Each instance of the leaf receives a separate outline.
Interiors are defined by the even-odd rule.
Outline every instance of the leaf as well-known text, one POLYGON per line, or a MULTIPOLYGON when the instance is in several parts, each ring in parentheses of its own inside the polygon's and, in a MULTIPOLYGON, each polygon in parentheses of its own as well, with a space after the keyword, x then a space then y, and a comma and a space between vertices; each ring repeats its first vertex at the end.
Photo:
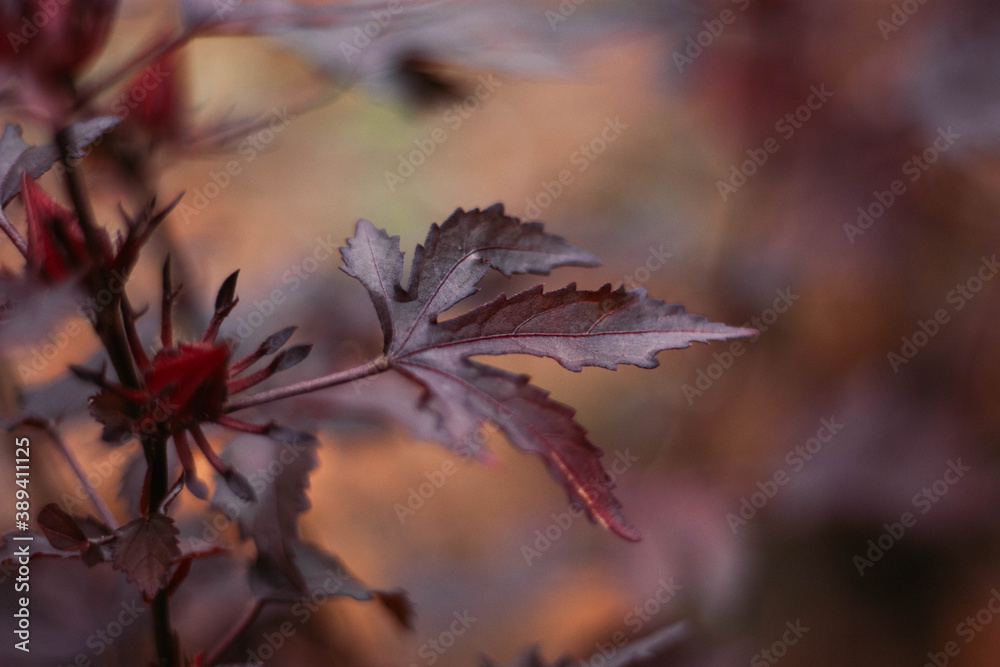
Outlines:
POLYGON ((305 490, 309 487, 309 474, 317 465, 315 439, 289 438, 290 442, 279 442, 267 437, 248 435, 235 438, 227 446, 221 457, 233 470, 245 479, 257 497, 252 503, 240 497, 227 485, 217 484, 211 503, 237 521, 241 537, 254 540, 259 557, 266 558, 295 585, 302 585, 302 577, 296 566, 293 547, 299 536, 298 523, 299 515, 311 506, 305 490))
POLYGON ((282 46, 300 55, 322 75, 336 82, 357 82, 376 95, 419 105, 447 101, 458 102, 479 85, 479 80, 466 86, 452 80, 457 69, 472 77, 472 72, 501 72, 516 76, 564 75, 570 72, 567 55, 574 50, 561 48, 569 34, 565 29, 554 35, 548 22, 540 19, 534 8, 508 3, 478 3, 455 11, 452 3, 404 3, 372 12, 370 4, 356 3, 310 6, 274 0, 240 3, 221 11, 212 9, 213 0, 183 0, 182 13, 188 26, 223 34, 257 34, 277 37, 282 46), (379 19, 377 27, 371 23, 373 16, 379 19))
POLYGON ((302 600, 321 601, 331 597, 349 597, 359 601, 377 601, 385 607, 402 626, 411 629, 414 613, 409 598, 401 590, 387 591, 372 589, 355 578, 338 558, 311 544, 297 541, 292 546, 295 562, 301 575, 301 586, 295 585, 285 574, 266 554, 259 556, 249 573, 249 582, 252 593, 260 600, 282 602, 296 602, 302 600))
POLYGON ((38 516, 37 522, 53 547, 65 551, 82 551, 90 545, 87 537, 74 518, 55 504, 51 503, 43 507, 38 516))
POLYGON ((165 585, 172 566, 181 556, 178 538, 178 530, 171 518, 159 513, 154 513, 147 517, 141 517, 129 522, 114 532, 115 538, 111 544, 112 562, 114 568, 125 573, 129 581, 134 581, 144 595, 151 597, 165 585))
POLYGON ((424 244, 417 247, 407 287, 402 287, 403 258, 397 240, 363 219, 342 251, 346 271, 366 287, 379 317, 385 339, 384 352, 389 367, 423 389, 423 396, 411 409, 435 413, 438 427, 422 430, 451 448, 466 447, 486 421, 497 425, 516 448, 541 456, 552 476, 565 485, 571 501, 584 507, 591 519, 632 541, 639 536, 625 519, 599 460, 601 453, 588 439, 584 428, 574 420, 574 410, 550 399, 546 392, 528 383, 530 379, 469 360, 474 355, 528 354, 553 358, 570 371, 591 365, 614 370, 620 363, 655 368, 657 352, 701 342, 753 335, 754 331, 708 322, 704 317, 686 313, 683 307, 650 298, 644 289, 612 289, 610 285, 589 292, 572 285, 547 294, 538 286, 509 298, 503 295, 463 315, 439 323, 439 315, 475 292, 477 284, 491 267, 508 276, 518 273, 546 274, 553 268, 566 265, 591 266, 598 264, 596 256, 573 247, 560 237, 543 232, 540 222, 525 223, 506 215, 500 203, 485 210, 457 211, 440 226, 433 225, 424 244))
MULTIPOLYGON (((0 136, 0 205, 5 206, 21 191, 21 171, 26 171, 34 180, 49 170, 61 158, 58 146, 51 144, 33 146, 21 139, 21 128, 14 124, 7 124, 0 136)), ((86 147, 92 144, 103 134, 113 129, 120 121, 116 116, 104 116, 72 123, 66 130, 69 141, 69 157, 77 159, 84 157, 86 147)))
POLYGON ((502 205, 498 204, 483 211, 476 209, 467 213, 459 209, 440 226, 433 224, 424 245, 417 245, 408 288, 404 291, 401 286, 403 256, 398 247, 398 237, 390 237, 367 221, 359 221, 355 235, 341 251, 347 273, 358 279, 367 288, 376 307, 385 336, 385 352, 398 352, 405 349, 412 334, 424 331, 436 321, 437 315, 475 292, 475 286, 491 266, 507 276, 524 273, 546 274, 553 268, 566 265, 595 266, 600 262, 596 256, 571 246, 558 236, 543 233, 541 223, 521 223, 518 219, 506 216, 502 205))

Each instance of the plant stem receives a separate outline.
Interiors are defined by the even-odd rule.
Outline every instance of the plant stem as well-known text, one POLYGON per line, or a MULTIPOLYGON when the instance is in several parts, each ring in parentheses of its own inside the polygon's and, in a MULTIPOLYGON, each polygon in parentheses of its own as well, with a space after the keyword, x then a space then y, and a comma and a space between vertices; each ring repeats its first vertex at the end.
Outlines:
POLYGON ((69 464, 106 525, 113 531, 118 528, 118 524, 112 512, 98 492, 90 482, 80 462, 72 452, 58 430, 50 423, 46 422, 41 427, 46 431, 69 464))
POLYGON ((239 620, 206 656, 204 664, 208 667, 215 665, 222 657, 224 654, 239 637, 253 622, 257 618, 265 603, 263 600, 255 599, 248 607, 245 613, 239 620))
POLYGON ((182 47, 197 35, 197 27, 176 35, 164 37, 154 42, 143 50, 135 54, 124 63, 103 77, 86 87, 78 93, 76 100, 77 109, 82 107, 96 96, 136 70, 148 65, 165 55, 182 47))
POLYGON ((18 250, 27 259, 27 243, 23 237, 3 211, 4 210, 0 209, 0 229, 7 235, 18 250))
MULTIPOLYGON (((167 450, 167 439, 159 434, 144 438, 142 442, 150 473, 147 500, 147 511, 151 513, 159 508, 169 489, 167 450)), ((151 602, 157 662, 160 667, 177 667, 177 646, 171 624, 168 592, 164 589, 160 589, 151 602)))
POLYGON ((361 365, 349 369, 317 378, 277 388, 228 402, 224 410, 227 413, 303 394, 317 391, 326 388, 344 384, 380 373, 388 369, 389 365, 385 357, 380 357, 361 365))
MULTIPOLYGON (((67 191, 72 201, 94 265, 87 273, 84 283, 93 298, 97 299, 105 290, 112 294, 111 302, 96 313, 93 326, 107 352, 121 384, 128 388, 140 388, 139 379, 120 310, 121 293, 116 294, 111 288, 110 275, 104 264, 103 246, 98 235, 94 215, 82 183, 75 169, 70 164, 70 154, 67 132, 63 129, 55 133, 65 170, 67 191)), ((158 508, 168 490, 167 442, 165 437, 158 434, 141 439, 150 475, 147 508, 158 508)), ((178 667, 177 648, 170 620, 168 595, 165 590, 160 590, 153 599, 151 606, 158 667, 178 667)), ((123 284, 119 292, 125 292, 123 284)))

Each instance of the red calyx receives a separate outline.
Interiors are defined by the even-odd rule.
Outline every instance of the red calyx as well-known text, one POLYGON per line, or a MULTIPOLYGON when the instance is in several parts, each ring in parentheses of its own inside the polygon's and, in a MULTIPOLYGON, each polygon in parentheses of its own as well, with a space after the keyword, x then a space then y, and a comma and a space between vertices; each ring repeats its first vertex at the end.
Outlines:
POLYGON ((229 347, 225 344, 192 343, 162 350, 154 356, 145 374, 145 384, 151 395, 159 397, 165 404, 172 417, 170 422, 184 427, 206 421, 213 421, 222 416, 223 406, 228 396, 227 388, 229 347))

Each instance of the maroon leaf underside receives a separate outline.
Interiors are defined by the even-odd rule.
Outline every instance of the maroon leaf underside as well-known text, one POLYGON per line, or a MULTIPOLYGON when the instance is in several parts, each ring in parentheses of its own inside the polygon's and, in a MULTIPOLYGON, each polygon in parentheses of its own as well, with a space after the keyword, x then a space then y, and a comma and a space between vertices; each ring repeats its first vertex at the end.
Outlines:
POLYGON ((407 288, 402 288, 403 260, 398 239, 362 220, 342 251, 346 272, 362 282, 372 298, 385 338, 384 352, 391 368, 423 388, 423 397, 412 409, 436 414, 437 428, 421 430, 453 449, 466 446, 485 422, 495 423, 515 447, 541 456, 552 476, 564 484, 572 502, 582 504, 592 519, 631 541, 639 538, 637 532, 626 522, 599 460, 601 453, 586 437, 586 430, 574 420, 574 410, 548 398, 548 393, 530 384, 527 378, 469 360, 474 355, 528 354, 553 358, 570 371, 591 365, 611 369, 622 363, 648 368, 657 366, 656 354, 662 350, 686 347, 691 343, 753 335, 751 330, 727 327, 647 296, 645 290, 604 287, 594 291, 578 290, 574 284, 547 294, 538 286, 509 298, 503 295, 467 313, 440 323, 438 316, 476 291, 476 285, 491 267, 508 276, 521 273, 547 274, 552 268, 565 265, 594 266, 598 258, 544 231, 539 223, 524 223, 505 215, 501 204, 483 210, 457 211, 441 225, 433 225, 424 245, 417 247, 407 288))

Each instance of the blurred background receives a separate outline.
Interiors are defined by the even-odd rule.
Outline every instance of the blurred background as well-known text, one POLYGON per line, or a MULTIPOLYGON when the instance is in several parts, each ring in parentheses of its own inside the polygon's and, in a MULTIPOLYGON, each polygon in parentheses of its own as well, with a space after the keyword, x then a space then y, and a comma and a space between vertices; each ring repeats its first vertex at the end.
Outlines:
MULTIPOLYGON (((632 545, 568 512, 565 495, 536 459, 516 453, 490 428, 483 437, 500 461, 492 467, 469 462, 396 429, 376 427, 322 394, 281 407, 284 423, 321 428, 320 467, 313 473, 302 535, 335 553, 372 586, 406 588, 417 605, 416 631, 402 632, 373 607, 338 599, 317 608, 265 665, 472 665, 483 654, 504 665, 535 643, 548 661, 566 654, 596 667, 626 644, 686 618, 688 637, 651 663, 672 666, 991 666, 1000 663, 998 527, 1000 398, 999 267, 1000 10, 987 1, 731 0, 674 2, 553 1, 533 3, 410 3, 384 27, 368 13, 334 31, 296 31, 196 40, 179 52, 175 76, 188 129, 255 115, 274 119, 215 150, 162 141, 143 148, 161 171, 156 189, 163 199, 187 192, 150 254, 171 250, 183 265, 190 332, 207 319, 218 283, 239 267, 241 302, 230 323, 249 349, 271 332, 294 323, 317 350, 298 376, 347 367, 380 350, 378 322, 361 286, 338 270, 339 255, 315 262, 316 248, 341 245, 361 217, 399 236, 407 253, 454 210, 500 203, 603 258, 599 269, 561 269, 543 280, 547 288, 625 283, 722 322, 759 328, 757 339, 660 354, 660 368, 567 372, 550 360, 506 356, 489 362, 527 374, 569 406, 616 469, 617 493, 644 540, 632 545), (376 22, 369 45, 355 32, 376 22)), ((47 596, 60 600, 52 618, 80 618, 81 627, 64 627, 95 665, 126 665, 148 640, 147 624, 98 653, 86 640, 125 582, 107 568, 37 561, 39 619, 47 596), (45 587, 71 575, 74 595, 45 587)), ((209 647, 240 615, 250 595, 235 556, 197 562, 175 605, 176 626, 187 648, 209 647)), ((178 21, 172 3, 125 1, 95 71, 109 67, 178 21)), ((82 415, 66 418, 67 437, 112 500, 125 464, 97 440, 98 427, 82 415)), ((97 154, 86 172, 102 220, 136 195, 97 154)), ((289 614, 267 611, 228 655, 235 664, 264 647, 289 614)), ((135 304, 155 302, 159 260, 139 268, 130 293, 135 304)), ((538 281, 489 275, 482 294, 513 293, 538 281)), ((74 484, 67 469, 40 470, 52 500, 74 484)), ((86 332, 59 359, 84 364, 99 348, 86 332)), ((27 660, 3 645, 3 664, 68 664, 76 653, 27 660)), ((185 497, 181 514, 196 528, 206 517, 202 503, 185 497)), ((27 385, 38 392, 60 374, 55 363, 27 385)), ((8 353, 8 369, 32 358, 28 346, 8 353)))

